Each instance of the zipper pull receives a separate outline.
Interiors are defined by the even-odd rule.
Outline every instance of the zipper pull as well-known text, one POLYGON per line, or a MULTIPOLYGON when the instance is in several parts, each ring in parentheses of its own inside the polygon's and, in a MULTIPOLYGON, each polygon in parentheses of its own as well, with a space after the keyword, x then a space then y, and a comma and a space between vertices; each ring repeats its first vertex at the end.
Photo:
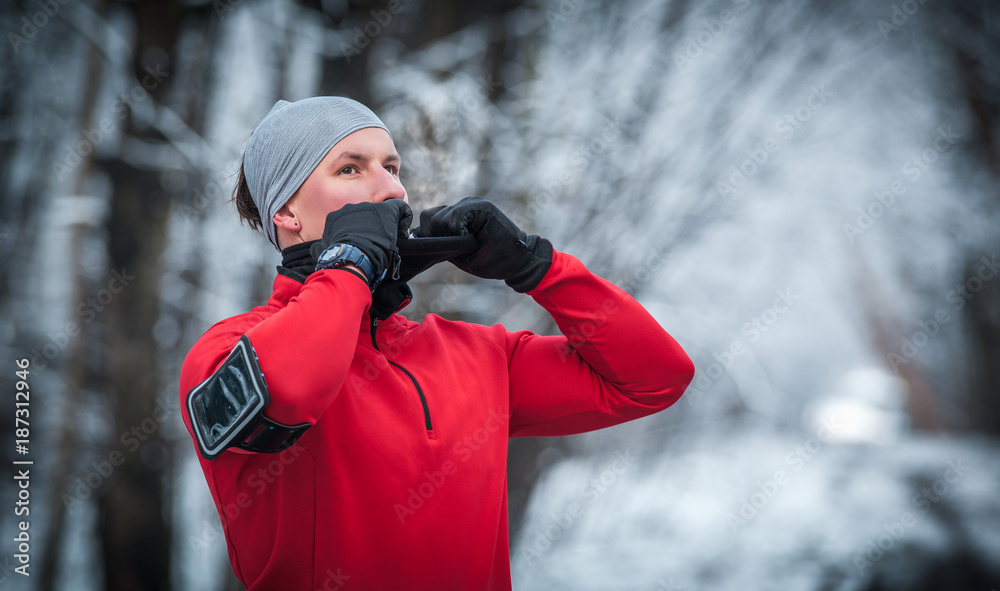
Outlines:
POLYGON ((391 254, 392 262, 392 274, 391 276, 393 280, 398 280, 400 276, 399 273, 401 261, 401 257, 398 252, 392 250, 391 254))
POLYGON ((371 314, 371 338, 373 346, 378 351, 378 347, 376 339, 376 335, 377 327, 379 322, 378 318, 371 314))
POLYGON ((389 266, 370 284, 371 290, 373 293, 386 277, 391 277, 392 280, 398 280, 400 276, 399 274, 401 259, 399 253, 394 251, 390 253, 389 266))

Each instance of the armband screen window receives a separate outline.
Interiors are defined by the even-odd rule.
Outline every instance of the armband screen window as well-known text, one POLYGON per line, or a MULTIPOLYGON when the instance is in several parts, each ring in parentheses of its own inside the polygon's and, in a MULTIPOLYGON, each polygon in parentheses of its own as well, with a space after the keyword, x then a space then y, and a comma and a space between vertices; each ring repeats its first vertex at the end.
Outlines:
POLYGON ((205 458, 213 459, 228 447, 243 443, 241 437, 246 437, 246 432, 252 430, 263 416, 261 412, 269 402, 265 383, 249 339, 243 335, 229 356, 216 372, 189 393, 187 400, 189 414, 200 451, 205 458))

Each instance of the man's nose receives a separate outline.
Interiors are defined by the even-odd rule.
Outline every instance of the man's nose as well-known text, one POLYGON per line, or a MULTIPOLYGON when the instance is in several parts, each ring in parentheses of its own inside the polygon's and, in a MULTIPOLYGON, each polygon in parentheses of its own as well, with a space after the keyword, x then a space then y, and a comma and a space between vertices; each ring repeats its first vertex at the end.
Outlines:
POLYGON ((401 199, 406 200, 407 194, 405 189, 400 182, 397 177, 384 168, 380 168, 380 172, 376 174, 376 182, 377 184, 374 202, 382 202, 389 199, 401 199))

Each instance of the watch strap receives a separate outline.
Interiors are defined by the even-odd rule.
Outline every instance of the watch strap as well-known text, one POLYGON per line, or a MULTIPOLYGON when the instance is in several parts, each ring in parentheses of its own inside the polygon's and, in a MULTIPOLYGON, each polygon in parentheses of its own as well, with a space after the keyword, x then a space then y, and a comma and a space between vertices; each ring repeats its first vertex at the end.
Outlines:
POLYGON ((375 276, 374 266, 368 256, 359 247, 345 243, 335 243, 323 250, 317 259, 316 270, 342 267, 347 264, 352 264, 359 268, 367 278, 370 287, 372 287, 375 276))

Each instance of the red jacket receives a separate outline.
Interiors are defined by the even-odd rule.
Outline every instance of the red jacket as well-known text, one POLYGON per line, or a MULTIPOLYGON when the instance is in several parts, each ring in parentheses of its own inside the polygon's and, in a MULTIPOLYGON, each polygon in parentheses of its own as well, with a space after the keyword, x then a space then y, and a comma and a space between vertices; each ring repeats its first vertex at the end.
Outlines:
POLYGON ((193 347, 183 365, 180 384, 184 422, 192 431, 183 398, 220 365, 245 333, 257 354, 272 399, 264 414, 282 424, 312 423, 296 445, 278 454, 257 454, 231 448, 212 461, 199 457, 224 527, 232 568, 248 588, 293 591, 345 589, 510 589, 506 471, 508 437, 566 435, 605 427, 661 411, 676 402, 693 376, 693 365, 681 348, 638 303, 616 286, 590 273, 577 258, 556 251, 550 270, 530 295, 553 316, 564 336, 545 336, 446 320, 432 313, 421 324, 393 314, 373 331, 367 314, 372 297, 364 281, 348 271, 324 270, 311 274, 304 284, 278 274, 268 304, 215 324, 193 347))

